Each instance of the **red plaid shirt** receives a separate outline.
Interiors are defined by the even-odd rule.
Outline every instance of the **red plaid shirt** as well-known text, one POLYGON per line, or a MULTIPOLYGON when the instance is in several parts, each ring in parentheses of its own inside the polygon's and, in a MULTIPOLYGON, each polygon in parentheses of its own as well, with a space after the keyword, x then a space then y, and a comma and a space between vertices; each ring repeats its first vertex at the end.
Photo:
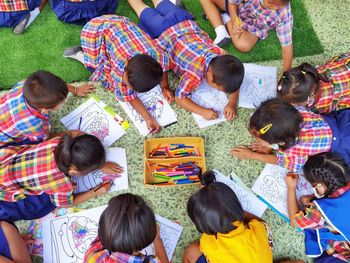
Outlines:
POLYGON ((27 0, 1 0, 0 3, 0 12, 10 12, 23 11, 28 10, 28 5, 27 0))
POLYGON ((45 193, 51 197, 51 201, 57 206, 71 206, 73 201, 73 186, 69 178, 58 169, 55 161, 54 152, 60 140, 60 136, 33 146, 27 145, 18 147, 16 146, 10 146, 0 150, 0 200, 14 202, 20 199, 24 199, 26 195, 38 195, 45 193))
POLYGON ((334 110, 338 110, 350 107, 350 52, 333 58, 325 64, 316 67, 319 73, 325 75, 329 80, 329 82, 320 81, 320 92, 318 96, 319 98, 313 107, 316 110, 320 112, 328 113, 334 110))
MULTIPOLYGON (((298 226, 303 229, 308 228, 316 229, 325 228, 330 228, 330 230, 336 233, 326 221, 326 220, 322 215, 318 209, 315 203, 311 202, 304 212, 302 211, 298 212, 295 216, 295 220, 298 226)), ((330 240, 327 245, 326 250, 328 254, 338 258, 347 262, 350 262, 350 243, 343 241, 336 241, 330 240)), ((329 198, 335 198, 340 196, 344 193, 350 189, 350 182, 346 186, 339 189, 329 196, 329 198)))

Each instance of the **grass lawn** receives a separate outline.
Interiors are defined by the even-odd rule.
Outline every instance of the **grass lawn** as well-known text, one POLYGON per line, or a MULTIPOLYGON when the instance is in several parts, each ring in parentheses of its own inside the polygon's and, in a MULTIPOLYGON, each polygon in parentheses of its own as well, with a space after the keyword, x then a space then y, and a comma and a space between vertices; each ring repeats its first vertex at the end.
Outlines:
MULTIPOLYGON (((11 28, 0 28, 0 88, 7 89, 20 80, 25 78, 31 73, 37 70, 42 69, 48 70, 59 76, 68 82, 87 80, 90 74, 79 62, 74 61, 62 57, 63 51, 66 47, 80 44, 79 35, 82 27, 63 23, 57 20, 49 5, 49 3, 37 19, 23 35, 14 35, 11 28)), ((294 23, 293 40, 295 57, 318 54, 323 52, 323 48, 315 33, 307 13, 301 0, 293 0, 292 5, 294 17, 294 23)), ((237 53, 231 44, 226 47, 229 52, 235 55, 245 62, 252 62, 279 59, 281 58, 281 48, 275 32, 271 32, 269 37, 264 41, 259 42, 253 50, 247 54, 237 53)), ((214 31, 209 22, 201 19, 202 10, 199 1, 189 0, 184 0, 187 8, 197 17, 197 21, 203 29, 207 31, 213 39, 214 31)), ((126 16, 137 22, 137 18, 125 0, 120 1, 117 11, 118 14, 126 16)))

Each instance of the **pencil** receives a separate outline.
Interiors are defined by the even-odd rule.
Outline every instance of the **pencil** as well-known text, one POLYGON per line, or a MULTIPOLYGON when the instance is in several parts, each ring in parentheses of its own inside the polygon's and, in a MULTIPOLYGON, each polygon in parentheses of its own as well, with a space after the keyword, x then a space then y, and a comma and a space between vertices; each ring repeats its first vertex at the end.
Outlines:
POLYGON ((78 130, 80 130, 82 122, 82 118, 84 117, 81 116, 79 121, 78 130))

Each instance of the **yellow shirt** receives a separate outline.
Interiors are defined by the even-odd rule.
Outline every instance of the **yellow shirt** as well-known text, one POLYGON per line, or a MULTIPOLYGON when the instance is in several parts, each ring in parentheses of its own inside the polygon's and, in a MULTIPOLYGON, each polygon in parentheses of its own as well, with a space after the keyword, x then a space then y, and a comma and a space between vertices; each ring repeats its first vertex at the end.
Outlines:
POLYGON ((200 250, 205 256, 208 262, 213 263, 272 263, 272 252, 269 243, 265 225, 261 222, 254 219, 249 222, 247 227, 241 222, 235 222, 232 224, 238 228, 226 234, 218 233, 216 237, 215 235, 202 234, 200 241, 200 250))

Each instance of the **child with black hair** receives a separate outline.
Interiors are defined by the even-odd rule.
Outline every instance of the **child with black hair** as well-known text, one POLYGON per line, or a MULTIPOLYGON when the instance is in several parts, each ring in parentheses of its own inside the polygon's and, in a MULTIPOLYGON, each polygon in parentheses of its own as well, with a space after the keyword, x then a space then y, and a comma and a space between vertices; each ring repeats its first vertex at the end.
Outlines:
POLYGON ((322 115, 314 113, 302 106, 294 106, 277 98, 266 101, 262 103, 252 116, 249 123, 249 131, 256 141, 249 147, 242 146, 234 148, 231 152, 233 156, 242 159, 251 159, 273 164, 277 164, 291 171, 298 173, 302 173, 303 167, 309 156, 315 155, 322 152, 327 152, 331 151, 340 154, 350 165, 350 109, 346 109, 334 112, 328 115, 322 115))
POLYGON ((286 179, 288 198, 288 211, 292 226, 298 227, 304 229, 305 235, 305 239, 306 255, 315 258, 314 262, 318 263, 333 262, 350 262, 350 226, 349 228, 350 214, 348 211, 348 207, 350 200, 350 168, 342 158, 332 153, 320 153, 308 159, 303 169, 305 177, 314 188, 315 194, 311 199, 310 196, 301 198, 307 207, 303 212, 299 210, 295 193, 298 177, 287 176, 286 179))
POLYGON ((240 60, 233 56, 228 54, 222 49, 215 45, 209 37, 207 33, 203 31, 193 19, 191 14, 185 10, 177 6, 168 0, 153 0, 154 9, 149 7, 141 0, 128 0, 129 3, 140 19, 139 27, 152 37, 156 39, 158 45, 162 49, 169 55, 170 61, 170 67, 180 79, 179 85, 175 94, 175 100, 177 104, 183 108, 199 115, 208 120, 217 119, 219 114, 211 109, 204 108, 190 100, 191 92, 198 88, 201 82, 206 81, 211 87, 229 94, 229 101, 224 110, 224 116, 229 121, 235 118, 239 89, 243 80, 244 72, 244 67, 240 60))
POLYGON ((219 182, 215 182, 215 173, 208 171, 201 176, 201 181, 205 186, 189 198, 187 206, 187 211, 189 216, 196 226, 197 230, 202 234, 199 243, 193 243, 185 250, 183 258, 183 263, 199 263, 212 262, 219 263, 264 262, 268 263, 272 262, 272 253, 271 249, 272 245, 271 238, 267 225, 259 218, 243 210, 241 205, 236 195, 229 186, 219 182))
POLYGON ((156 262, 168 263, 169 261, 161 239, 159 233, 159 227, 156 222, 154 213, 141 196, 138 196, 130 193, 126 193, 114 197, 109 201, 108 206, 101 215, 99 223, 98 236, 91 244, 85 254, 84 263, 100 263, 105 262, 126 263, 137 262, 142 263, 158 263, 156 262), (155 255, 146 255, 140 251, 153 243, 154 245, 155 255))
POLYGON ((151 38, 126 17, 114 15, 105 15, 91 20, 85 25, 81 32, 81 46, 65 49, 64 56, 78 60, 93 72, 90 78, 93 81, 101 81, 105 88, 115 93, 117 99, 121 101, 129 102, 132 106, 144 119, 149 130, 153 132, 159 132, 161 128, 156 120, 151 115, 138 97, 136 92, 144 93, 150 90, 159 84, 161 84, 163 95, 169 103, 173 101, 173 94, 169 89, 167 75, 166 71, 169 71, 169 60, 167 55, 153 42, 151 38))
POLYGON ((277 91, 278 97, 292 104, 305 106, 313 111, 323 113, 328 113, 335 110, 345 109, 350 107, 350 53, 346 53, 339 56, 334 57, 323 65, 313 67, 308 63, 304 63, 284 73, 278 84, 277 91))
POLYGON ((99 139, 94 136, 75 131, 71 131, 60 137, 56 137, 36 145, 10 146, 0 151, 0 200, 5 201, 0 203, 0 220, 5 220, 12 221, 22 219, 32 219, 44 216, 49 209, 53 210, 54 206, 65 207, 76 205, 96 196, 105 194, 109 189, 111 185, 100 185, 90 191, 79 194, 73 195, 74 185, 70 178, 72 176, 81 176, 98 169, 107 174, 117 174, 122 172, 122 168, 114 162, 106 162, 105 155, 105 150, 99 139), (14 202, 22 200, 19 205, 14 202), (18 211, 18 209, 25 209, 25 211, 18 211), (33 197, 27 200, 27 196, 33 197))
POLYGON ((283 66, 283 71, 289 70, 292 66, 293 52, 292 39, 293 17, 290 4, 291 0, 202 0, 200 1, 205 13, 215 30, 216 36, 214 43, 220 46, 227 44, 232 41, 235 48, 241 52, 249 52, 256 44, 260 40, 266 39, 269 31, 275 29, 282 48, 283 66), (220 15, 220 10, 228 12, 220 15))
POLYGON ((21 81, 14 86, 11 90, 0 97, 0 149, 10 145, 33 144, 43 141, 50 136, 50 131, 49 112, 56 110, 63 104, 67 96, 68 92, 72 92, 76 95, 81 96, 85 96, 93 90, 93 86, 88 83, 78 88, 65 83, 62 79, 47 71, 38 71, 33 73, 25 80, 21 81))

